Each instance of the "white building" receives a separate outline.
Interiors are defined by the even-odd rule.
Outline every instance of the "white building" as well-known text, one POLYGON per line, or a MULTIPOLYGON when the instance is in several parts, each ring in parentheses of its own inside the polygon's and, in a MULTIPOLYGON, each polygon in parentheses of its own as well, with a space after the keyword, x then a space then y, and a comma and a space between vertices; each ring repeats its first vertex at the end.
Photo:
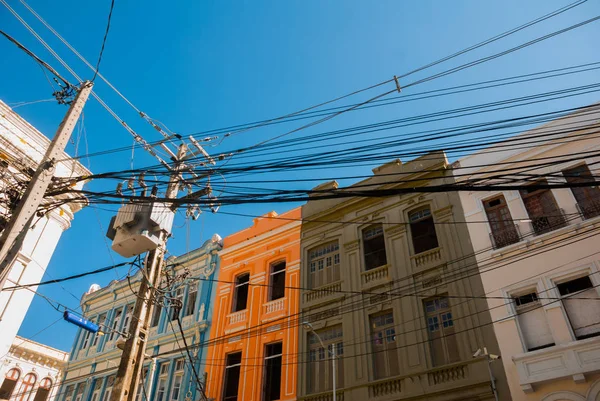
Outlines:
MULTIPOLYGON (((600 189, 595 186, 563 189, 526 188, 518 191, 460 192, 470 237, 477 259, 502 358, 513 401, 598 401, 600 397, 600 189)), ((506 171, 525 171, 531 176, 528 184, 588 182, 594 181, 600 160, 600 141, 598 137, 600 118, 600 106, 594 105, 521 134, 508 147, 486 149, 460 160, 456 170, 459 182, 468 178, 485 179, 506 171)))
MULTIPOLYGON (((31 171, 36 169, 51 141, 17 114, 8 106, 0 100, 0 189, 0 225, 5 226, 8 216, 7 211, 22 192, 31 175, 31 171)), ((34 222, 34 226, 27 235, 21 250, 4 287, 40 282, 63 231, 69 228, 75 212, 81 209, 81 204, 67 204, 50 212, 34 222)), ((36 286, 29 290, 25 289, 14 291, 0 291, 0 356, 8 353, 33 298, 36 286)), ((65 177, 91 174, 78 162, 60 162, 56 167, 55 176, 65 177)), ((65 152, 61 158, 66 161, 69 157, 65 152)), ((81 188, 84 183, 80 183, 74 188, 81 188)))
POLYGON ((0 359, 0 376, 1 380, 0 391, 0 400, 39 401, 52 401, 57 394, 63 370, 68 359, 68 353, 43 345, 18 336, 14 340, 9 353, 0 359))

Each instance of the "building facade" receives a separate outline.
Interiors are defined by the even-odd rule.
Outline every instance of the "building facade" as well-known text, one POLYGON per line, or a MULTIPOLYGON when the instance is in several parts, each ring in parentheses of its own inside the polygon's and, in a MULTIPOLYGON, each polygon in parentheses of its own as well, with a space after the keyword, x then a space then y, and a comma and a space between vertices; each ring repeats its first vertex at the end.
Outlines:
MULTIPOLYGON (((0 100, 0 230, 4 227, 26 186, 50 144, 50 140, 17 114, 7 105, 0 100)), ((26 235, 23 246, 14 264, 4 287, 9 287, 40 282, 42 278, 63 231, 69 228, 75 213, 81 209, 81 203, 69 203, 47 213, 36 222, 26 235)), ((0 291, 0 355, 6 355, 12 346, 22 322, 38 287, 30 287, 29 289, 14 291, 4 289, 0 291)), ((89 175, 89 171, 76 161, 57 163, 55 176, 62 177, 89 175)), ((76 185, 75 189, 82 189, 83 182, 76 185)), ((66 160, 70 157, 65 153, 61 159, 66 160)))
POLYGON ((469 176, 485 179, 507 169, 524 170, 532 176, 523 189, 516 191, 460 192, 467 222, 485 222, 468 224, 471 240, 479 262, 483 284, 492 318, 513 400, 574 401, 600 401, 600 290, 600 235, 600 190, 597 186, 559 189, 545 189, 534 186, 541 184, 581 183, 594 181, 600 156, 600 142, 597 137, 600 108, 595 105, 512 138, 514 146, 498 151, 487 149, 460 160, 457 170, 463 178, 469 176))
POLYGON ((18 336, 14 340, 9 352, 0 362, 0 377, 2 381, 0 385, 0 400, 33 401, 54 401, 59 388, 63 370, 68 358, 68 353, 35 342, 18 336))
MULTIPOLYGON (((203 372, 206 348, 200 345, 207 341, 212 321, 215 279, 219 269, 218 252, 223 244, 221 238, 216 234, 198 249, 182 256, 169 258, 164 269, 170 280, 169 290, 154 308, 142 376, 137 393, 137 400, 170 401, 182 401, 187 397, 198 400, 197 381, 193 372, 203 372), (185 352, 181 331, 182 329, 194 361, 194 368, 185 352), (164 298, 179 300, 180 307, 175 307, 173 302, 165 302, 164 298)), ((132 278, 113 282, 101 289, 94 285, 82 298, 82 308, 85 316, 100 325, 106 334, 96 334, 80 329, 76 336, 60 391, 57 397, 57 401, 109 401, 121 356, 121 350, 117 345, 124 340, 122 333, 127 333, 136 299, 135 292, 142 277, 139 270, 132 278)))
POLYGON ((299 298, 298 290, 300 275, 300 208, 278 215, 274 212, 255 219, 253 226, 224 238, 224 247, 220 253, 221 265, 217 298, 215 302, 215 312, 207 361, 208 377, 207 390, 209 398, 221 401, 267 401, 296 399, 298 332, 297 317, 299 298))
MULTIPOLYGON (((443 153, 432 153, 406 163, 396 160, 374 169, 372 177, 351 186, 347 190, 385 190, 384 197, 351 196, 342 198, 310 200, 302 207, 301 276, 302 297, 300 303, 302 319, 307 322, 299 335, 301 361, 299 365, 298 400, 332 401, 334 380, 338 400, 494 400, 486 358, 472 356, 477 349, 485 346, 492 353, 498 350, 484 301, 471 296, 481 293, 482 287, 464 224, 459 199, 455 193, 426 193, 396 194, 404 188, 423 187, 453 182, 450 167, 443 153), (333 354, 337 365, 333 371, 333 354)), ((504 373, 499 365, 491 365, 501 400, 509 400, 504 373)), ((313 189, 318 193, 344 193, 335 182, 327 182, 313 189)))

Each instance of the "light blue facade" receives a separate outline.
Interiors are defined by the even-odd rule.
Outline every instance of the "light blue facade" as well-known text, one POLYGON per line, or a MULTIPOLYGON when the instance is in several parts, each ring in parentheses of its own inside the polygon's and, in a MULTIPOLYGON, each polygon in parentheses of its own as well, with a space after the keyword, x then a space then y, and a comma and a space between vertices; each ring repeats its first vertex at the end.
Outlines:
MULTIPOLYGON (((126 333, 131 320, 136 298, 135 292, 142 277, 140 270, 132 278, 119 281, 113 281, 106 288, 92 289, 82 297, 82 309, 86 317, 105 328, 106 335, 92 334, 82 329, 78 330, 65 371, 64 380, 57 396, 56 401, 109 401, 113 381, 120 361, 121 351, 117 346, 117 341, 124 341, 120 333, 126 333)), ((221 237, 215 235, 199 248, 182 256, 169 258, 164 269, 170 277, 178 278, 171 291, 164 295, 169 298, 178 298, 184 304, 178 313, 196 371, 203 381, 205 371, 206 347, 198 346, 208 340, 213 313, 213 303, 217 286, 214 280, 218 276, 219 266, 218 252, 222 246, 221 237)), ((175 308, 166 303, 162 308, 155 307, 146 350, 147 357, 144 364, 144 389, 140 384, 137 400, 170 401, 182 401, 188 397, 193 401, 199 398, 197 382, 191 367, 190 360, 183 349, 184 345, 176 319, 172 319, 175 308)))

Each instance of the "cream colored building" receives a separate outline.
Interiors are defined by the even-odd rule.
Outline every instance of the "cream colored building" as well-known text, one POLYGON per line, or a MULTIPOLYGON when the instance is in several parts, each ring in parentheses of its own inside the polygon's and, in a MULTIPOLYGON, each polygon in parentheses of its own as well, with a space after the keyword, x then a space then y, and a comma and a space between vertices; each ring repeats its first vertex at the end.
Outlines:
MULTIPOLYGON (((548 189, 530 187, 518 191, 460 192, 470 237, 476 254, 489 307, 512 397, 516 401, 600 401, 600 290, 600 191, 599 187, 548 189)), ((528 174, 534 175, 527 184, 581 182, 593 180, 592 175, 597 175, 600 158, 600 140, 597 133, 600 126, 600 108, 596 105, 519 135, 509 148, 485 150, 460 160, 455 172, 463 182, 468 178, 488 178, 502 170, 526 167, 528 174)))
POLYGON ((35 342, 18 336, 14 340, 9 352, 0 359, 0 400, 37 401, 53 401, 58 391, 63 370, 68 358, 68 353, 35 342))
MULTIPOLYGON (((0 100, 0 229, 2 229, 10 215, 9 210, 25 187, 32 173, 37 167, 51 141, 0 100)), ((69 228, 76 212, 81 209, 81 203, 69 203, 53 210, 37 220, 26 236, 23 245, 8 277, 5 287, 41 282, 44 274, 63 231, 69 228)), ((14 291, 0 290, 0 355, 6 354, 14 343, 15 338, 35 294, 36 287, 14 291)), ((80 163, 63 161, 57 164, 54 176, 65 177, 91 174, 80 163)), ((65 152, 61 158, 66 161, 69 157, 65 152)), ((83 181, 74 188, 81 189, 83 181)))
MULTIPOLYGON (((336 378, 337 399, 345 401, 373 400, 378 401, 414 400, 442 401, 495 400, 485 358, 471 356, 479 348, 485 346, 492 352, 498 352, 485 301, 471 296, 483 292, 465 225, 455 223, 464 220, 457 193, 413 193, 378 197, 354 196, 324 200, 311 200, 302 207, 301 266, 301 285, 303 289, 300 302, 302 319, 310 323, 318 336, 307 330, 300 332, 300 351, 298 400, 332 401, 334 374, 336 378), (334 373, 331 358, 334 349, 337 365, 334 373)), ((367 190, 400 190, 404 188, 432 186, 452 182, 451 168, 444 153, 432 153, 406 163, 396 160, 373 169, 373 176, 337 192, 367 190)), ((499 364, 492 365, 500 400, 510 400, 503 370, 499 364)), ((314 189, 326 193, 337 188, 337 182, 327 182, 314 189)))

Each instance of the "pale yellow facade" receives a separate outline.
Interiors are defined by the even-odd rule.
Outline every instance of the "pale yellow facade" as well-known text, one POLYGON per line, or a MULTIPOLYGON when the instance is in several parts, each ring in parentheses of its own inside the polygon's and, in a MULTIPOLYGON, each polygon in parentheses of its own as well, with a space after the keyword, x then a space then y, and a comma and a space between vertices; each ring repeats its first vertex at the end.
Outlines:
MULTIPOLYGON (((600 400, 600 212, 600 188, 581 189, 562 188, 519 191, 459 192, 471 240, 476 256, 502 359, 498 362, 504 365, 512 399, 516 401, 587 401, 600 400)), ((592 179, 591 175, 597 175, 600 141, 597 136, 600 107, 592 107, 521 134, 513 149, 499 152, 491 148, 459 160, 454 170, 458 182, 473 178, 488 178, 507 169, 526 167, 532 183, 540 183, 540 175, 551 177, 552 183, 566 183, 578 174, 579 180, 592 179), (525 145, 531 138, 536 138, 535 146, 525 145)))

